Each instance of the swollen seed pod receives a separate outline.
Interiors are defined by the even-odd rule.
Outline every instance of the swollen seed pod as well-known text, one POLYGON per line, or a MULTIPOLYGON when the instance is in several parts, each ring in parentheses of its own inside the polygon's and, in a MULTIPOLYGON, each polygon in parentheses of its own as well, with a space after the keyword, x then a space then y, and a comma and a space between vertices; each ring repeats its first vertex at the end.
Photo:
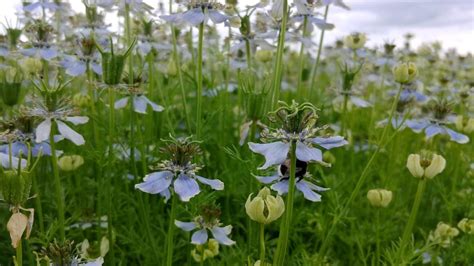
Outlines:
POLYGON ((410 62, 406 62, 408 63, 400 63, 393 68, 392 71, 395 81, 402 84, 406 84, 411 82, 417 77, 418 73, 418 72, 417 68, 415 64, 410 62))
POLYGON ((97 45, 102 57, 102 74, 103 82, 108 85, 116 85, 120 83, 126 60, 128 56, 131 52, 137 40, 134 40, 132 44, 128 48, 126 52, 122 54, 114 52, 113 42, 110 39, 111 47, 110 51, 104 51, 97 45))
POLYGON ((367 196, 368 199, 371 205, 375 207, 387 207, 390 203, 392 200, 393 193, 391 191, 383 189, 373 189, 368 191, 367 196))
POLYGON ((32 182, 30 174, 26 172, 22 171, 18 172, 17 170, 9 170, 0 172, 0 190, 3 197, 4 201, 13 206, 19 206, 28 200, 30 193, 32 182))
POLYGON ((283 213, 285 209, 285 205, 283 199, 278 195, 275 197, 271 195, 270 190, 266 187, 264 187, 253 200, 250 194, 245 205, 246 211, 250 218, 253 220, 263 224, 267 224, 272 222, 279 218, 283 213))

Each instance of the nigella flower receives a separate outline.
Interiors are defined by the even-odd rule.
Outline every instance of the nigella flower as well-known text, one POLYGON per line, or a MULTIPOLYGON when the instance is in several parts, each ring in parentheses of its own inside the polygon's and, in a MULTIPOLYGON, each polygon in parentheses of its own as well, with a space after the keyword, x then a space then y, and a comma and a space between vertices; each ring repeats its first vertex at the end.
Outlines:
POLYGON ((102 73, 102 67, 98 59, 98 55, 96 52, 96 45, 94 39, 91 37, 84 37, 77 41, 77 42, 80 49, 78 49, 75 56, 66 55, 63 60, 61 64, 66 69, 66 73, 74 77, 81 75, 85 73, 89 66, 96 74, 101 75, 102 73))
MULTIPOLYGON (((156 112, 160 112, 164 110, 164 108, 148 99, 144 94, 144 93, 140 88, 140 84, 142 81, 142 76, 135 76, 134 80, 132 85, 128 86, 126 93, 129 94, 125 97, 116 101, 114 105, 114 109, 120 109, 126 107, 130 99, 133 106, 134 111, 138 113, 145 114, 147 109, 148 105, 156 112)), ((128 76, 125 81, 128 85, 128 76)))
POLYGON ((147 193, 154 194, 159 194, 167 200, 170 198, 172 190, 179 196, 180 200, 186 202, 200 193, 200 188, 198 182, 205 184, 216 190, 224 190, 224 183, 217 179, 208 179, 196 174, 203 166, 190 162, 194 156, 200 153, 200 149, 196 142, 189 139, 191 138, 179 139, 172 138, 167 146, 161 150, 162 152, 170 155, 171 160, 165 160, 159 163, 156 167, 162 171, 153 172, 145 176, 142 183, 136 184, 135 188, 147 193))
POLYGON ((51 35, 53 31, 53 27, 47 23, 41 20, 34 20, 28 23, 25 27, 25 33, 30 36, 31 43, 31 47, 20 50, 22 54, 31 57, 39 57, 48 61, 58 56, 59 52, 51 43, 51 35))
POLYGON ((451 141, 458 142, 456 143, 464 144, 469 142, 469 137, 463 134, 457 132, 449 128, 447 125, 455 123, 456 117, 451 115, 449 115, 450 111, 449 103, 445 101, 441 101, 435 103, 432 109, 433 113, 423 118, 407 120, 406 122, 407 126, 417 133, 424 131, 427 139, 439 134, 449 136, 451 141))
POLYGON ((59 7, 56 3, 50 2, 46 0, 39 0, 39 1, 27 4, 28 5, 23 6, 23 10, 27 12, 32 12, 38 9, 48 9, 54 12, 55 10, 59 8, 59 7))
POLYGON ((64 99, 60 97, 60 95, 68 83, 58 85, 55 87, 50 87, 42 81, 40 85, 34 84, 35 86, 43 97, 42 102, 36 103, 35 107, 29 109, 28 112, 31 117, 38 117, 44 120, 36 127, 36 142, 40 143, 49 139, 53 125, 57 125, 57 127, 60 137, 68 139, 77 145, 83 145, 85 142, 84 138, 78 133, 69 127, 66 122, 76 125, 88 123, 89 118, 85 116, 76 116, 77 111, 71 108, 64 99))
POLYGON ((318 18, 316 13, 313 10, 314 7, 311 0, 295 0, 294 3, 296 7, 296 14, 291 18, 290 22, 297 22, 302 23, 306 17, 308 23, 307 28, 307 32, 313 32, 313 25, 323 30, 330 30, 334 28, 334 24, 328 23, 322 18, 318 18))
POLYGON ((220 12, 224 7, 223 5, 213 1, 201 0, 190 0, 185 3, 189 10, 182 13, 178 13, 167 15, 163 15, 159 17, 167 22, 176 23, 187 23, 193 26, 197 26, 202 23, 206 24, 210 19, 213 23, 217 24, 222 23, 230 18, 220 12))
POLYGON ((208 241, 208 231, 210 231, 215 239, 222 245, 232 245, 236 243, 227 236, 231 233, 232 227, 231 225, 223 226, 219 219, 220 214, 220 210, 217 208, 208 206, 204 206, 202 215, 196 217, 190 222, 184 222, 175 220, 175 225, 183 230, 188 232, 197 229, 199 229, 192 234, 191 243, 197 245, 202 245, 208 241))
POLYGON ((265 163, 257 169, 266 169, 273 165, 281 165, 287 160, 290 149, 291 142, 296 142, 296 158, 303 162, 317 162, 324 164, 322 157, 322 152, 319 148, 313 147, 316 145, 325 149, 329 149, 342 146, 349 143, 342 137, 338 136, 327 137, 315 135, 324 128, 312 128, 317 120, 316 109, 310 103, 305 103, 300 105, 294 102, 291 106, 285 103, 280 102, 283 106, 273 113, 283 124, 283 128, 275 130, 271 133, 267 128, 261 133, 262 137, 265 141, 272 141, 272 142, 261 144, 249 142, 249 146, 252 151, 260 154, 265 157, 265 163))
MULTIPOLYGON (((428 98, 426 95, 418 91, 416 87, 416 83, 408 85, 407 86, 406 84, 400 94, 400 101, 407 101, 414 100, 421 103, 426 101, 428 98)), ((395 96, 397 92, 394 90, 388 92, 389 96, 395 96)))

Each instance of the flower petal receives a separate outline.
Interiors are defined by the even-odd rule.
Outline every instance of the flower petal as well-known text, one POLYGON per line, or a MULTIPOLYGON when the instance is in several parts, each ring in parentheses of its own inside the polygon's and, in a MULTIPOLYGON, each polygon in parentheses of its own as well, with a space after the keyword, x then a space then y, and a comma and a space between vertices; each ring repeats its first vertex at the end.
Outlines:
POLYGON ((321 196, 313 191, 308 185, 305 181, 301 181, 296 183, 296 188, 303 193, 304 197, 309 200, 314 202, 318 202, 321 201, 321 196))
POLYGON ((190 200, 193 197, 197 195, 200 191, 198 183, 192 178, 189 177, 183 174, 180 174, 178 178, 174 181, 174 189, 175 191, 179 196, 181 200, 186 202, 190 200))
POLYGON ((197 226, 195 222, 182 222, 178 220, 175 220, 175 225, 181 229, 188 232, 194 230, 197 226))
POLYGON ((232 228, 229 224, 229 226, 223 227, 218 227, 216 226, 210 229, 214 237, 220 244, 227 245, 231 245, 235 244, 235 241, 231 240, 227 235, 230 234, 232 228))
POLYGON ((193 233, 191 241, 191 243, 197 245, 201 245, 206 243, 208 238, 208 234, 206 229, 202 229, 193 233))
POLYGON ((265 164, 257 169, 265 169, 273 165, 278 165, 283 163, 286 159, 288 154, 289 148, 289 143, 285 143, 280 141, 276 142, 263 144, 260 144, 249 142, 249 147, 253 152, 258 153, 264 156, 266 161, 265 164))
POLYGON ((288 181, 287 179, 278 182, 272 185, 270 188, 275 191, 280 195, 286 194, 288 191, 288 186, 289 188, 288 181))
POLYGON ((48 140, 50 136, 51 128, 51 119, 48 118, 41 122, 36 129, 36 142, 39 143, 48 140))
POLYGON ((133 104, 135 112, 139 113, 146 114, 147 102, 141 97, 143 96, 136 96, 134 97, 133 98, 133 104))
POLYGON ((213 23, 218 24, 223 22, 227 20, 228 18, 229 17, 223 14, 218 11, 214 10, 208 10, 208 15, 210 19, 211 19, 213 23))
POLYGON ((224 188, 224 183, 221 181, 217 179, 209 179, 196 175, 194 176, 202 183, 208 185, 213 189, 216 190, 223 190, 224 188))
POLYGON ((72 124, 77 125, 84 124, 88 122, 89 120, 90 119, 86 116, 70 116, 72 117, 67 117, 65 120, 72 123, 72 124))
POLYGON ((298 160, 305 162, 316 161, 321 162, 322 160, 322 153, 320 149, 310 147, 298 141, 297 143, 296 150, 296 156, 298 160))
POLYGON ((274 174, 276 175, 268 176, 255 176, 259 182, 264 183, 262 184, 267 184, 271 183, 275 181, 280 177, 278 173, 274 174))
POLYGON ((180 19, 194 26, 196 26, 203 22, 204 22, 205 16, 203 13, 201 8, 194 8, 196 9, 189 10, 185 12, 181 15, 180 19))
POLYGON ((348 144, 348 142, 341 136, 332 136, 330 137, 317 137, 312 139, 311 141, 316 144, 328 150, 336 147, 340 147, 348 144))
POLYGON ((442 127, 436 124, 431 124, 426 127, 425 132, 427 138, 430 138, 438 134, 440 134, 445 133, 445 129, 442 127))
POLYGON ((446 127, 445 128, 447 132, 450 137, 451 140, 461 144, 464 144, 469 142, 469 137, 465 135, 454 131, 446 127))
POLYGON ((63 122, 59 120, 56 120, 56 121, 60 134, 71 141, 75 144, 79 146, 84 144, 85 142, 84 138, 79 134, 72 129, 63 122))
POLYGON ((173 173, 169 171, 162 171, 160 172, 156 172, 149 174, 144 177, 144 182, 135 185, 135 188, 140 190, 146 193, 153 194, 157 194, 162 192, 167 189, 170 185, 172 180, 173 173))
POLYGON ((128 102, 129 97, 125 97, 121 99, 116 101, 114 105, 115 110, 116 109, 120 109, 126 107, 126 106, 128 102))
POLYGON ((150 100, 145 96, 140 96, 143 97, 146 102, 152 107, 153 111, 158 112, 160 112, 164 110, 164 107, 161 106, 155 103, 150 100))

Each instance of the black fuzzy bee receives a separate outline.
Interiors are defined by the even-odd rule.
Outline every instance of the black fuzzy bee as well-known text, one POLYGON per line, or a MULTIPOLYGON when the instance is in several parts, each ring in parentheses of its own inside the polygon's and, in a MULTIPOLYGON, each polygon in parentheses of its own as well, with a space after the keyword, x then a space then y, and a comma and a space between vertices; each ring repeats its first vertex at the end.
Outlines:
MULTIPOLYGON (((305 175, 307 171, 307 167, 308 165, 305 161, 296 160, 296 168, 295 175, 296 181, 300 181, 305 175)), ((289 172, 291 162, 288 158, 284 163, 279 166, 279 173, 282 177, 282 179, 288 179, 290 174, 290 170, 289 172)))

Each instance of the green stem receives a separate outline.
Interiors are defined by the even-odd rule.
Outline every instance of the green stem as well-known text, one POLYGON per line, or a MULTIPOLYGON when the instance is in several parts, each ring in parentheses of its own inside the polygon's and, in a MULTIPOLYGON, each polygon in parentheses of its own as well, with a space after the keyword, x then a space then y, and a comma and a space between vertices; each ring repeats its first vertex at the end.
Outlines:
POLYGON ((263 266, 265 265, 265 261, 264 263, 265 257, 265 245, 264 228, 265 226, 262 222, 260 225, 260 265, 263 266))
MULTIPOLYGON (((311 72, 311 85, 309 89, 310 93, 310 97, 315 85, 316 77, 319 65, 322 49, 325 33, 325 29, 322 29, 321 31, 320 38, 318 46, 318 50, 315 65, 314 63, 313 68, 311 72)), ((327 5, 325 9, 324 16, 324 20, 326 20, 328 15, 329 7, 329 5, 327 5)))
MULTIPOLYGON (((304 43, 302 40, 301 44, 299 56, 300 59, 298 72, 297 89, 297 95, 302 96, 303 96, 302 91, 303 79, 304 61, 305 63, 304 50, 304 43)), ((303 38, 307 37, 306 36, 306 31, 308 20, 307 16, 304 17, 302 33, 303 38)))
POLYGON ((399 255, 400 259, 402 258, 407 242, 411 236, 413 227, 416 220, 417 215, 420 205, 423 193, 425 189, 427 181, 427 179, 421 179, 418 184, 417 190, 411 213, 407 224, 404 230, 400 244, 399 255))
POLYGON ((21 266, 23 265, 22 248, 22 241, 24 240, 20 239, 20 242, 19 240, 18 245, 16 249, 16 260, 17 264, 15 265, 21 266))
POLYGON ((58 211, 58 217, 60 240, 61 243, 64 243, 65 239, 65 216, 64 205, 63 190, 59 174, 58 164, 54 139, 55 130, 56 122, 52 121, 50 134, 49 141, 50 139, 51 159, 54 178, 55 191, 57 203, 58 211))
POLYGON ((281 85, 282 75, 282 68, 283 68, 282 64, 285 41, 286 28, 288 17, 288 0, 283 0, 283 15, 280 28, 277 51, 277 56, 275 62, 273 82, 272 101, 272 107, 276 106, 277 102, 278 102, 281 85))
POLYGON ((172 196, 171 194, 172 200, 170 213, 168 230, 167 237, 167 241, 166 248, 167 246, 166 264, 167 266, 171 266, 173 261, 173 246, 174 248, 173 238, 175 225, 174 223, 176 212, 177 199, 178 195, 174 194, 172 196))
POLYGON ((290 156, 290 176, 288 184, 288 192, 286 204, 286 211, 285 216, 280 226, 280 233, 278 241, 277 249, 274 261, 274 265, 279 266, 285 265, 284 263, 288 245, 289 233, 291 226, 293 207, 294 196, 296 179, 295 177, 296 167, 296 141, 291 141, 290 156))
POLYGON ((381 265, 381 263, 380 258, 381 260, 380 251, 380 218, 381 212, 380 208, 377 209, 376 226, 376 265, 381 265))
POLYGON ((379 152, 384 148, 389 141, 385 141, 388 131, 391 126, 391 122, 397 106, 403 86, 401 84, 392 104, 391 110, 389 116, 388 122, 385 127, 379 140, 376 149, 367 163, 363 170, 361 175, 358 180, 349 198, 339 213, 335 215, 333 221, 330 226, 327 234, 320 248, 319 255, 322 259, 324 257, 326 250, 329 244, 329 241, 334 232, 335 229, 341 218, 347 214, 352 203, 355 199, 363 185, 367 177, 371 166, 379 152))
MULTIPOLYGON (((171 24, 172 39, 173 45, 173 55, 175 63, 177 67, 177 73, 181 92, 181 96, 183 104, 183 110, 185 118, 187 129, 189 133, 191 129, 191 125, 190 118, 188 112, 187 102, 186 97, 186 93, 185 91, 183 78, 181 68, 180 58, 178 53, 176 36, 173 24, 171 24)), ((170 2, 170 8, 171 6, 171 0, 170 2)))
POLYGON ((253 69, 252 68, 251 55, 251 50, 250 43, 248 39, 248 38, 245 39, 246 51, 247 65, 249 70, 253 69))
POLYGON ((202 98, 203 86, 202 67, 202 63, 203 43, 204 23, 200 23, 199 26, 198 50, 197 67, 197 96, 196 94, 197 100, 197 108, 196 129, 196 133, 197 139, 200 139, 201 134, 202 118, 202 98))
MULTIPOLYGON (((109 119, 108 123, 109 129, 109 141, 108 168, 113 169, 114 156, 113 147, 114 138, 115 118, 115 110, 114 106, 115 102, 115 92, 113 87, 109 87, 108 91, 109 95, 109 119)), ((108 225, 107 228, 108 236, 110 243, 110 252, 109 257, 112 264, 115 258, 114 254, 114 250, 113 225, 112 227, 113 221, 113 211, 112 194, 113 196, 112 189, 112 174, 107 179, 107 184, 105 184, 107 191, 107 221, 108 225)))

